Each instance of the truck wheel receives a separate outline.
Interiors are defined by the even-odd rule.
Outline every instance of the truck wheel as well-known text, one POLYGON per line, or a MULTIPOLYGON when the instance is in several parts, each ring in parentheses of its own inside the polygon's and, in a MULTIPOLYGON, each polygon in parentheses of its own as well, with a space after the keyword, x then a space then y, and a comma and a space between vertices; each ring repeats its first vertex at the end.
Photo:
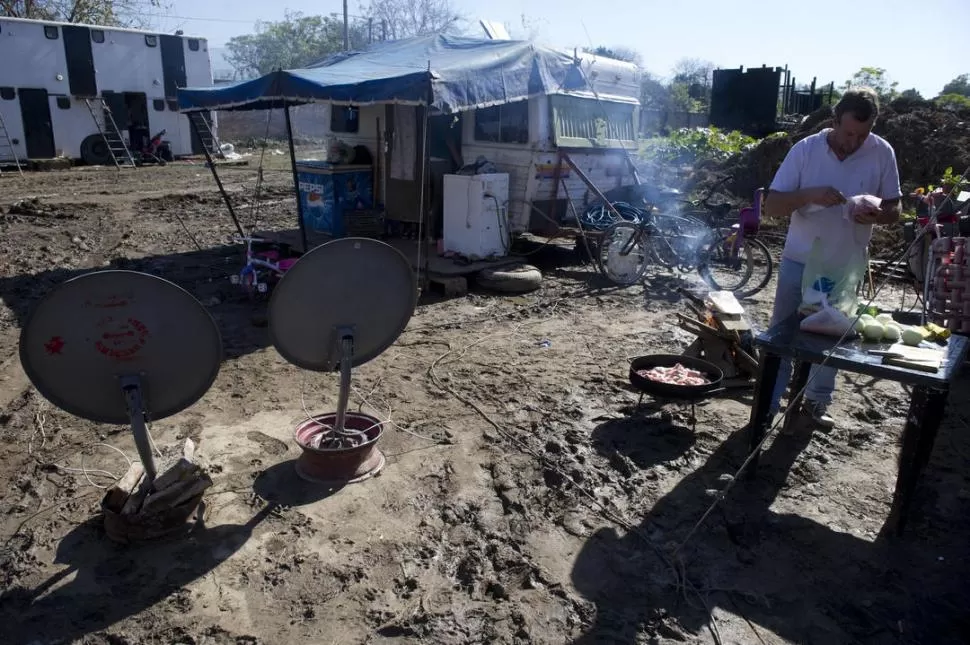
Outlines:
POLYGON ((93 134, 85 138, 82 142, 80 148, 81 159, 88 165, 108 165, 113 164, 111 153, 107 143, 102 135, 98 134, 93 134))
POLYGON ((477 274, 477 282, 482 288, 505 293, 524 293, 533 291, 541 287, 542 275, 538 268, 525 264, 519 263, 500 267, 484 269, 477 274))

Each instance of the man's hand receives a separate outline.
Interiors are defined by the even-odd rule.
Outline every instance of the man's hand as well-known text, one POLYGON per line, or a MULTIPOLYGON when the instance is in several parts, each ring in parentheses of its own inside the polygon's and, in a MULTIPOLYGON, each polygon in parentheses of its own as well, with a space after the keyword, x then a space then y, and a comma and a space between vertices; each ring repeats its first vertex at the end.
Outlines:
POLYGON ((852 216, 856 222, 860 224, 870 225, 879 224, 891 224, 896 222, 899 218, 899 199, 895 200, 883 200, 881 206, 878 207, 867 201, 857 206, 852 216))
POLYGON ((808 203, 815 204, 828 208, 834 206, 845 203, 847 201, 844 195, 839 191, 832 187, 819 187, 807 189, 807 195, 808 203))

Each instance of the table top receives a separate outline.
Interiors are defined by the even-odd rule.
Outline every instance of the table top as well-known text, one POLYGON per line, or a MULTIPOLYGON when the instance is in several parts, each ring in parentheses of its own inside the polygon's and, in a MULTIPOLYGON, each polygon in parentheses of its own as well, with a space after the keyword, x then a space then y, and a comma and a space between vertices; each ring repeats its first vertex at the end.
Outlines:
POLYGON ((952 335, 943 349, 944 355, 940 369, 933 373, 882 364, 883 356, 870 354, 868 350, 887 350, 893 343, 863 343, 859 337, 837 344, 838 338, 800 331, 796 321, 789 320, 774 326, 756 336, 755 345, 771 353, 787 358, 818 363, 828 359, 826 365, 842 370, 908 384, 941 387, 946 387, 955 379, 966 357, 970 342, 967 337, 952 335))

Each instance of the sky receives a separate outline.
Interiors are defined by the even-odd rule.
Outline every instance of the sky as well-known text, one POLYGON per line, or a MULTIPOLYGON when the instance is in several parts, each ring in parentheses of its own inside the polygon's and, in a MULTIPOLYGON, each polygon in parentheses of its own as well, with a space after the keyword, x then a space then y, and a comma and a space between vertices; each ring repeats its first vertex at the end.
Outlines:
MULTIPOLYGON (((639 51, 646 69, 662 77, 669 76, 671 67, 682 57, 710 60, 720 67, 789 67, 799 85, 817 77, 819 86, 834 80, 838 86, 862 66, 883 67, 901 90, 916 88, 925 98, 936 96, 947 82, 962 73, 970 73, 970 45, 965 32, 970 23, 970 0, 874 0, 870 2, 820 0, 798 3, 761 0, 610 0, 602 5, 586 0, 558 0, 552 5, 526 0, 452 0, 453 7, 473 21, 470 28, 478 35, 477 20, 482 18, 507 24, 514 38, 534 36, 541 42, 558 47, 623 46, 639 51), (523 29, 523 15, 529 27, 523 29)), ((212 48, 222 47, 233 36, 251 32, 257 21, 281 20, 287 10, 313 14, 342 13, 342 0, 170 0, 171 7, 154 13, 154 27, 165 32, 178 30, 207 38, 212 48)), ((349 0, 349 14, 361 14, 366 3, 349 0)))

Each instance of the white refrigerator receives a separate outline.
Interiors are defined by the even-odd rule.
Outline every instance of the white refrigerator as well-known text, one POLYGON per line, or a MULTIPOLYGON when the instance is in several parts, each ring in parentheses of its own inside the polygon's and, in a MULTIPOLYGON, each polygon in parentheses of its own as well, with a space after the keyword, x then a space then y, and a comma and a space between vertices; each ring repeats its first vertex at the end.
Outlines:
POLYGON ((473 175, 443 175, 443 250, 473 259, 479 258, 500 257, 508 255, 510 240, 508 215, 509 175, 503 173, 473 175))

